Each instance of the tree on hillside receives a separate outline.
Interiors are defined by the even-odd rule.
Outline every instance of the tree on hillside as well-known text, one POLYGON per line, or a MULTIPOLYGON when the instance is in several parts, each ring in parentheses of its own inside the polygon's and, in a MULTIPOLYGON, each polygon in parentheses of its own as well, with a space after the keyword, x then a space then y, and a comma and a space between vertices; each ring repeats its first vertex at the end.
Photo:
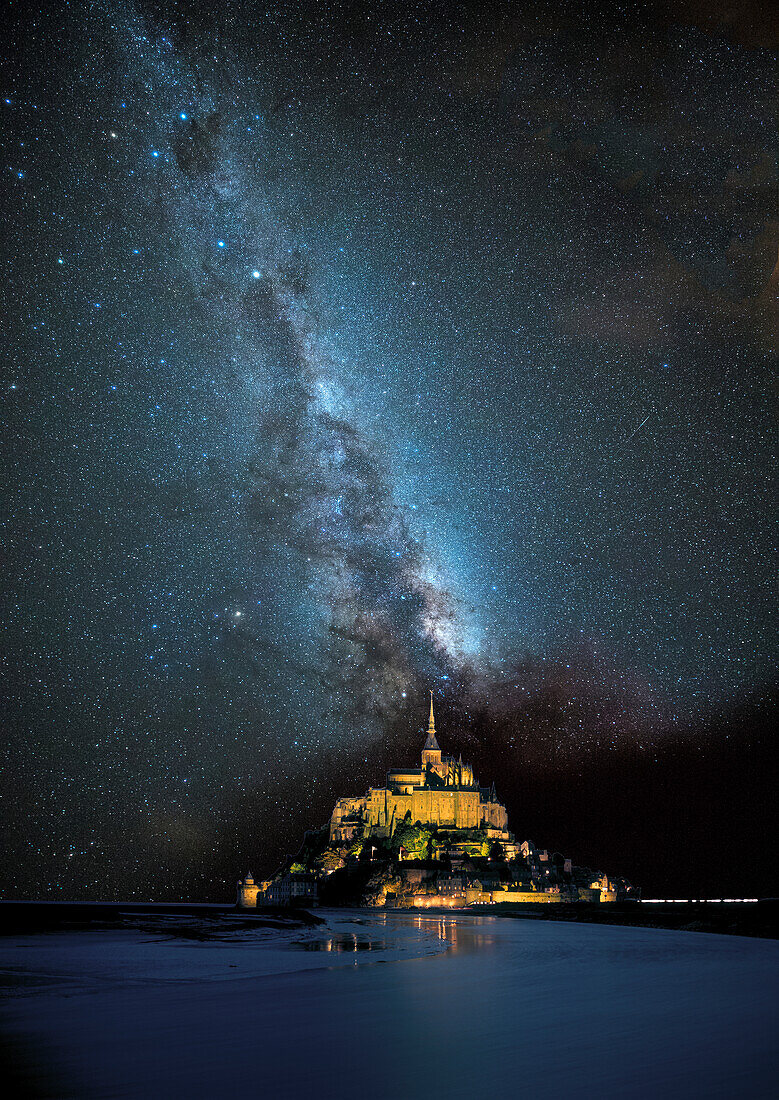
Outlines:
POLYGON ((397 854, 401 848, 405 849, 408 859, 423 860, 430 857, 431 845, 434 831, 431 827, 417 822, 412 824, 408 816, 396 829, 392 838, 393 851, 397 854))

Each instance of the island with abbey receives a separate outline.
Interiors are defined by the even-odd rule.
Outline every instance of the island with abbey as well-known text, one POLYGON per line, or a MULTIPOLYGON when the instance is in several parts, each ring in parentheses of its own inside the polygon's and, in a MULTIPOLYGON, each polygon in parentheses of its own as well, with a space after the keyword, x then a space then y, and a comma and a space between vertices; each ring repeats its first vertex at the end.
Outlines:
POLYGON ((509 828, 507 811, 492 787, 480 787, 471 767, 460 759, 443 756, 438 744, 431 693, 428 728, 419 766, 388 771, 384 787, 372 787, 365 795, 339 797, 328 824, 306 832, 301 848, 267 881, 257 881, 251 873, 237 883, 237 903, 242 909, 268 905, 355 905, 375 907, 415 908, 538 903, 615 902, 639 897, 638 891, 624 879, 576 864, 561 854, 538 849, 530 840, 518 842, 509 828))

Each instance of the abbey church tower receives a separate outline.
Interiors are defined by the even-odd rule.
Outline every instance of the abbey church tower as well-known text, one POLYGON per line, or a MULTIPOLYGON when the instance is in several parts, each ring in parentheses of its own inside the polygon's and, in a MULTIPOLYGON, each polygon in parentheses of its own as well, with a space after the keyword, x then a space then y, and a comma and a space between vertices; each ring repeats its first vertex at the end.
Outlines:
POLYGON ((430 703, 429 722, 426 740, 422 754, 422 763, 423 767, 429 767, 439 774, 443 774, 444 768, 442 761, 442 755, 436 738, 433 702, 433 695, 431 690, 430 695, 430 703))

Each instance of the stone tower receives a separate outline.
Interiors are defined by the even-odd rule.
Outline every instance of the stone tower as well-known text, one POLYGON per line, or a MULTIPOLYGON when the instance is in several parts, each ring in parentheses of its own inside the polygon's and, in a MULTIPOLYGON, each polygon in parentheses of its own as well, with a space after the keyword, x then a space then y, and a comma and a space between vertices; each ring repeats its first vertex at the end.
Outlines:
POLYGON ((244 880, 239 880, 237 884, 237 906, 241 908, 249 908, 257 906, 257 901, 260 890, 260 885, 256 883, 250 870, 244 880))

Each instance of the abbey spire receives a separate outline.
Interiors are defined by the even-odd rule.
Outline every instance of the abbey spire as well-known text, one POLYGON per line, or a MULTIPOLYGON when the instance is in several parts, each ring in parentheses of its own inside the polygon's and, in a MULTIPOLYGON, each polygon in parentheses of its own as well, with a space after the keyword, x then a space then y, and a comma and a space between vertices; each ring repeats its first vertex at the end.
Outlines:
POLYGON ((431 751, 436 752, 440 751, 436 738, 432 689, 430 692, 430 704, 429 721, 427 735, 427 739, 424 747, 424 751, 431 751))

